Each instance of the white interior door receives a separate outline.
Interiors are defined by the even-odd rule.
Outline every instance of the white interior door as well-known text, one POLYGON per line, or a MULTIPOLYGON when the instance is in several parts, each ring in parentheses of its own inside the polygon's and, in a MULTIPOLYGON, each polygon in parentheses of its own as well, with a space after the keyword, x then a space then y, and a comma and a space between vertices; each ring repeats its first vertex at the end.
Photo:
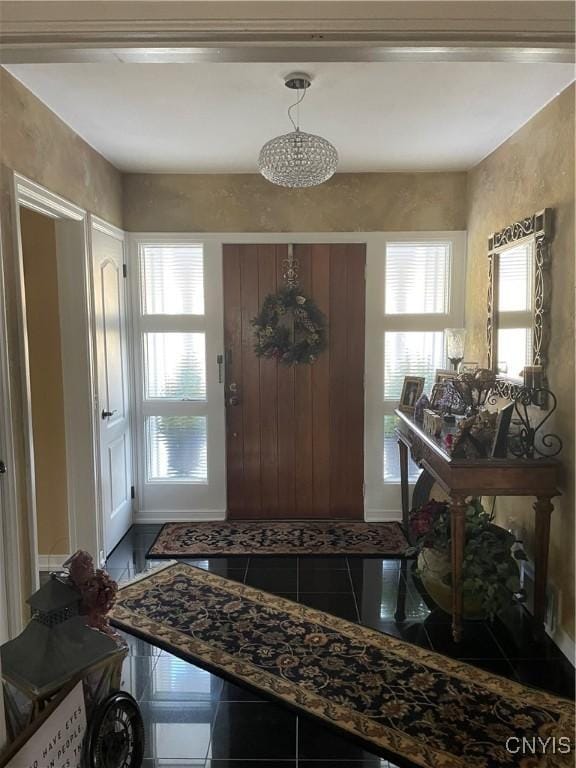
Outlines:
POLYGON ((130 416, 130 394, 128 357, 124 246, 122 233, 94 219, 92 223, 92 242, 94 309, 96 335, 97 397, 97 410, 99 421, 100 491, 105 555, 109 554, 132 524, 132 470, 130 416))

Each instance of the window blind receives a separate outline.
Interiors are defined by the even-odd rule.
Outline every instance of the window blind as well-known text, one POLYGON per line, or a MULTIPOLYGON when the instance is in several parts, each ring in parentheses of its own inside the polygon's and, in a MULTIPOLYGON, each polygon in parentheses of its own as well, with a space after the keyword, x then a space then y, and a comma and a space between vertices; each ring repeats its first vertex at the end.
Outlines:
POLYGON ((444 334, 440 331, 427 332, 423 331, 400 331, 396 332, 385 332, 384 337, 384 400, 400 400, 404 377, 408 375, 425 377, 428 392, 434 383, 435 371, 444 367, 444 334))
POLYGON ((525 328, 507 328, 498 330, 497 344, 498 352, 498 369, 500 373, 516 377, 520 376, 523 370, 526 365, 531 365, 532 359, 532 332, 531 328, 523 327, 525 328))
POLYGON ((146 418, 147 480, 152 482, 165 480, 203 483, 207 482, 207 428, 205 416, 151 416, 146 418))
MULTIPOLYGON (((396 415, 386 415, 384 418, 384 441, 383 464, 383 477, 385 482, 392 483, 399 483, 401 478, 400 473, 400 461, 398 443, 395 432, 398 421, 396 415)), ((408 472, 409 482, 414 483, 417 479, 420 473, 420 469, 409 456, 408 467, 408 472)))
POLYGON ((142 247, 140 260, 141 282, 142 312, 146 315, 164 314, 171 315, 185 314, 204 315, 204 257, 202 244, 192 245, 146 245, 142 247))
POLYGON ((448 311, 450 263, 450 246, 446 243, 388 243, 386 247, 385 296, 385 314, 442 314, 448 311))
POLYGON ((498 257, 498 311, 502 312, 509 311, 529 311, 532 307, 533 283, 533 252, 532 243, 526 243, 503 251, 498 257))
POLYGON ((144 354, 145 358, 144 375, 146 399, 193 400, 203 402, 206 398, 206 379, 205 334, 200 332, 152 332, 144 334, 144 354))

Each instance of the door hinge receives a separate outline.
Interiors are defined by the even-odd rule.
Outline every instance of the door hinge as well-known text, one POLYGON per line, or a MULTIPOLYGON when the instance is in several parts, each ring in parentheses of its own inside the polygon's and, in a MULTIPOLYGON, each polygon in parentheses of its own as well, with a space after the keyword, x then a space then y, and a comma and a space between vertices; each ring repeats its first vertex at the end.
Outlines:
POLYGON ((132 485, 130 491, 131 495, 131 499, 135 499, 135 487, 133 486, 132 485))
POLYGON ((127 266, 125 263, 122 265, 123 271, 123 277, 126 278, 127 276, 127 266))

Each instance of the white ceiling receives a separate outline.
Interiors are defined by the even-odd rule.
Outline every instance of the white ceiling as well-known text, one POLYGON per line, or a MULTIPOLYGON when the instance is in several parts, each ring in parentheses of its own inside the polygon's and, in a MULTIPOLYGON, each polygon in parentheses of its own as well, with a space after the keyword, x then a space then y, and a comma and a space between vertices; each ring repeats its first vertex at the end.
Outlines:
POLYGON ((469 169, 498 146, 575 78, 572 64, 448 63, 406 63, 218 64, 31 64, 7 66, 9 70, 98 151, 122 171, 187 173, 256 172, 256 158, 261 145, 273 136, 292 130, 285 113, 295 94, 283 86, 283 76, 294 70, 309 72, 315 78, 301 108, 301 128, 306 131, 322 134, 336 145, 340 155, 339 171, 421 171, 469 169))

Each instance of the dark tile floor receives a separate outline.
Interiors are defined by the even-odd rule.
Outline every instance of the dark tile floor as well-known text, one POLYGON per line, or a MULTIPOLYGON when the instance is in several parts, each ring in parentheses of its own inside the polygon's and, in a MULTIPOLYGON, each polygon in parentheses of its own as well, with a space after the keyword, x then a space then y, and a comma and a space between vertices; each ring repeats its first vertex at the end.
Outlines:
MULTIPOLYGON (((139 700, 146 727, 146 757, 143 768, 327 768, 394 768, 411 764, 379 757, 307 717, 292 712, 127 634, 130 652, 124 667, 123 686, 139 700)), ((186 561, 208 570, 396 636, 501 675, 569 697, 575 696, 574 670, 550 640, 533 641, 529 615, 518 605, 494 623, 474 622, 466 626, 463 643, 452 643, 449 617, 438 611, 430 611, 422 598, 409 565, 400 561, 356 557, 314 558, 272 557, 260 558, 234 557, 186 561), (405 622, 396 621, 399 597, 405 595, 405 622)), ((161 526, 142 525, 133 527, 107 560, 108 572, 119 581, 162 563, 144 558, 161 526)))

